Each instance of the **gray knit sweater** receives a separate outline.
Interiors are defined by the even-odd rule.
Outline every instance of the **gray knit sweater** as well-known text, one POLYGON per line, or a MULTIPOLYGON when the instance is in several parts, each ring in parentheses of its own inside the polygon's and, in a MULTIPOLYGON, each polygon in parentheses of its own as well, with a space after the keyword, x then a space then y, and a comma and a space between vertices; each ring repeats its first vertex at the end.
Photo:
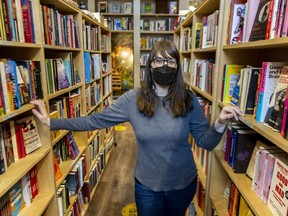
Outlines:
MULTIPOLYGON (((223 134, 217 132, 213 126, 210 127, 197 99, 192 93, 193 103, 193 110, 184 117, 173 118, 170 112, 162 106, 159 106, 154 117, 150 118, 144 116, 139 113, 136 105, 137 97, 137 88, 127 92, 120 97, 110 106, 101 112, 84 117, 69 119, 50 119, 51 130, 64 129, 74 131, 83 131, 109 127, 125 122, 130 122, 134 130, 136 136, 138 148, 138 153, 135 176, 141 183, 155 191, 168 191, 174 189, 182 189, 194 180, 197 175, 197 171, 191 150, 191 146, 188 142, 189 132, 195 138, 197 145, 202 147, 208 150, 212 150, 219 142, 223 134)), ((157 99, 161 100, 164 98, 160 97, 157 99)))

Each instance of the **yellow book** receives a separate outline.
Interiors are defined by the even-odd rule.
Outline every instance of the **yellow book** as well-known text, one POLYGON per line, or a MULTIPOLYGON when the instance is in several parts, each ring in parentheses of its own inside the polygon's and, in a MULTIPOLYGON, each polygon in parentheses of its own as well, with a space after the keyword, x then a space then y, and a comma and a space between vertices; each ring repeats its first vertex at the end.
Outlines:
POLYGON ((232 95, 234 88, 237 84, 238 81, 240 77, 241 69, 244 68, 244 65, 227 65, 229 64, 225 65, 224 75, 223 78, 224 78, 223 82, 222 97, 222 102, 227 103, 229 103, 232 97, 232 95))
POLYGON ((194 35, 195 43, 194 45, 196 49, 200 47, 200 38, 202 26, 202 23, 200 22, 196 22, 195 25, 194 35))
POLYGON ((247 203, 244 198, 240 195, 239 207, 238 216, 247 216, 247 215, 249 208, 248 204, 247 203))
POLYGON ((0 40, 6 40, 6 33, 5 29, 4 18, 2 4, 2 0, 0 0, 0 40))
MULTIPOLYGON (((54 140, 58 136, 60 135, 60 131, 58 130, 54 130, 50 132, 51 136, 51 139, 54 140)), ((60 118, 60 114, 58 110, 56 111, 54 111, 49 114, 50 118, 60 118)))

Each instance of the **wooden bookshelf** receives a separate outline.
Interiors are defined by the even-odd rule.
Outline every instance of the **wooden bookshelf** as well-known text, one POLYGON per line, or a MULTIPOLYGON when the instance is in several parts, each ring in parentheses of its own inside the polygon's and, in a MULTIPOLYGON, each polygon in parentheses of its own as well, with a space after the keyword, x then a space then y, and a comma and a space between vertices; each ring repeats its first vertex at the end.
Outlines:
MULTIPOLYGON (((81 102, 80 115, 84 116, 91 113, 102 111, 104 108, 103 100, 112 99, 112 89, 109 85, 111 77, 111 30, 92 17, 82 12, 72 1, 60 0, 33 0, 31 5, 33 12, 33 23, 35 35, 35 43, 16 42, 0 40, 1 59, 11 59, 15 61, 24 60, 40 61, 41 77, 41 85, 43 93, 43 100, 49 114, 49 103, 53 100, 64 96, 66 97, 75 92, 79 92, 81 102), (42 5, 46 4, 53 5, 61 15, 72 15, 75 28, 79 29, 71 39, 75 38, 75 42, 71 42, 71 46, 54 45, 45 43, 42 5), (47 88, 48 84, 45 58, 46 59, 58 58, 58 53, 72 53, 74 65, 79 75, 81 82, 71 85, 67 88, 56 90, 49 95, 47 88), (106 74, 101 73, 99 79, 92 79, 90 83, 85 83, 84 51, 90 54, 98 54, 107 60, 108 67, 106 74), (83 20, 92 26, 98 28, 99 50, 85 49, 83 45, 84 42, 82 24, 83 20), (102 85, 105 79, 106 85, 106 89, 105 96, 103 89, 99 92, 100 96, 100 101, 94 106, 86 112, 86 106, 85 87, 94 83, 102 85), (76 47, 78 42, 80 47, 76 47)), ((50 132, 49 127, 43 125, 36 119, 37 128, 42 142, 42 147, 11 164, 5 172, 0 177, 1 186, 0 193, 1 198, 28 172, 36 166, 39 191, 38 195, 34 198, 30 206, 25 207, 18 215, 59 215, 59 207, 57 203, 57 190, 83 153, 86 157, 86 170, 87 174, 84 180, 89 180, 87 177, 92 170, 91 166, 97 164, 97 156, 92 164, 90 164, 90 157, 88 149, 89 144, 95 136, 96 132, 88 139, 87 132, 81 132, 73 133, 80 152, 76 159, 63 162, 60 166, 63 176, 56 183, 54 174, 53 155, 54 154, 53 147, 63 138, 69 133, 65 130, 61 130, 57 137, 52 140, 50 136, 50 132)), ((26 103, 20 108, 6 113, 0 117, 0 124, 20 119, 32 114, 31 110, 35 108, 34 104, 26 103)), ((103 152, 106 148, 104 137, 106 133, 105 130, 96 130, 101 134, 100 145, 103 152)), ((88 208, 90 203, 83 205, 83 214, 86 214, 88 208)), ((90 194, 91 200, 97 188, 98 182, 93 189, 93 194, 90 194)), ((75 200, 79 197, 75 196, 70 200, 75 200)), ((70 204, 68 210, 74 208, 70 204)), ((105 160, 105 166, 108 161, 109 157, 105 160)), ((113 144, 110 153, 113 152, 113 144)), ((61 35, 65 32, 58 32, 61 35)), ((111 130, 112 135, 115 130, 111 130)))
MULTIPOLYGON (((263 61, 286 62, 288 58, 285 58, 288 48, 288 37, 284 37, 272 39, 228 45, 227 42, 228 26, 231 0, 226 1, 222 0, 206 0, 201 3, 194 12, 189 15, 174 32, 174 42, 179 48, 182 59, 191 57, 191 66, 190 71, 192 77, 188 83, 187 74, 183 74, 185 80, 193 91, 212 102, 212 110, 211 123, 213 123, 224 106, 232 106, 221 101, 221 96, 223 76, 223 69, 225 64, 236 64, 251 65, 256 67, 260 67, 263 61), (193 41, 195 38, 195 23, 200 22, 203 17, 213 13, 215 10, 219 10, 219 22, 216 45, 208 48, 196 48, 192 44, 192 50, 181 51, 182 45, 184 28, 192 27, 193 41), (215 58, 215 70, 213 94, 209 94, 198 87, 194 86, 192 82, 194 78, 193 72, 195 69, 195 59, 207 59, 210 58, 215 58)), ((209 166, 206 178, 206 185, 205 190, 206 194, 204 215, 211 215, 213 207, 219 215, 228 216, 228 200, 222 197, 227 184, 230 181, 235 184, 241 195, 247 203, 252 212, 256 215, 273 215, 268 207, 256 194, 252 189, 252 181, 244 174, 235 174, 233 170, 224 160, 224 155, 223 150, 225 139, 224 135, 221 141, 214 151, 211 152, 209 159, 209 166)), ((241 116, 238 122, 242 122, 262 136, 286 152, 288 152, 288 141, 278 133, 258 122, 254 119, 252 115, 241 116)))

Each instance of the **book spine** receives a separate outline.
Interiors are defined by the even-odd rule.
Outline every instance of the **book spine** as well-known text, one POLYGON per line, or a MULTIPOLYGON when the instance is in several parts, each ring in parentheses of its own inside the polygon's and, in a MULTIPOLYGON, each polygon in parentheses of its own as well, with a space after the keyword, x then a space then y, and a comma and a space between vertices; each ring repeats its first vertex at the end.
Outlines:
POLYGON ((23 25, 24 29, 25 41, 27 43, 32 43, 33 39, 32 41, 32 30, 30 18, 30 14, 28 6, 28 0, 21 0, 22 11, 23 19, 23 25))
POLYGON ((266 30, 265 39, 269 39, 270 37, 270 31, 272 23, 272 17, 274 13, 274 4, 276 3, 273 3, 278 1, 276 0, 270 0, 270 4, 268 14, 267 25, 266 30))
POLYGON ((282 28, 282 35, 280 36, 284 37, 287 36, 288 26, 288 7, 287 3, 288 3, 286 0, 286 4, 285 7, 286 5, 284 17, 284 22, 282 28))
POLYGON ((262 116, 263 101, 263 97, 265 85, 266 75, 267 77, 267 72, 268 62, 263 62, 262 64, 262 68, 260 84, 259 92, 258 97, 257 111, 256 116, 256 120, 259 122, 261 122, 262 116))

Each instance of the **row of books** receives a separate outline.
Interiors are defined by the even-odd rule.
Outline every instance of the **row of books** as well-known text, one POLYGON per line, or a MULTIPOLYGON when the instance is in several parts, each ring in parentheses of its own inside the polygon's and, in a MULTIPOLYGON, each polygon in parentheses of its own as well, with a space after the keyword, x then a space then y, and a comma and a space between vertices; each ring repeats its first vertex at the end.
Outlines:
POLYGON ((13 185, 11 189, 3 195, 0 199, 0 215, 18 215, 21 211, 23 209, 28 206, 30 206, 33 201, 34 198, 38 195, 39 191, 38 183, 37 178, 37 170, 36 166, 35 166, 26 173, 17 183, 13 185))
POLYGON ((67 210, 72 204, 72 211, 82 212, 83 210, 84 201, 81 190, 78 190, 83 187, 83 182, 86 176, 86 161, 85 154, 83 154, 76 163, 67 176, 63 181, 57 190, 57 199, 58 205, 59 215, 63 215, 68 213, 67 210), (70 199, 71 201, 71 196, 76 196, 77 194, 77 197, 75 202, 71 204, 70 199), (76 201, 81 203, 75 203, 76 201), (82 204, 79 206, 77 205, 82 204))
POLYGON ((88 150, 90 157, 90 164, 92 164, 95 159, 98 158, 99 152, 100 154, 101 144, 101 134, 99 130, 97 133, 90 144, 89 143, 88 150))
POLYGON ((108 72, 109 71, 107 71, 109 67, 108 62, 104 62, 106 61, 106 58, 102 57, 104 58, 102 59, 100 54, 91 54, 88 52, 84 52, 84 59, 85 77, 85 83, 89 83, 95 79, 99 79, 101 78, 101 74, 104 74, 108 72))
POLYGON ((55 54, 53 59, 45 59, 46 74, 47 82, 47 89, 49 94, 53 93, 62 89, 67 88, 81 82, 81 80, 77 69, 75 66, 75 62, 73 56, 74 55, 70 52, 66 53, 59 53, 55 54))
POLYGON ((17 109, 21 108, 21 106, 27 103, 32 100, 39 99, 43 98, 43 95, 41 83, 41 74, 40 61, 21 60, 23 61, 14 61, 11 59, 0 59, 0 106, 0 116, 1 116, 17 109))
POLYGON ((166 1, 155 1, 155 3, 152 1, 146 1, 141 3, 141 5, 140 9, 141 13, 149 13, 147 14, 154 13, 172 14, 178 14, 178 1, 170 1, 164 0, 166 1))
POLYGON ((222 101, 225 102, 232 103, 233 105, 240 106, 246 114, 253 114, 256 120, 271 128, 275 131, 281 132, 281 135, 286 139, 287 129, 287 113, 285 107, 286 101, 288 101, 286 94, 287 88, 287 62, 262 62, 262 67, 256 67, 241 65, 225 65, 222 94, 222 101))
POLYGON ((85 50, 89 50, 100 51, 100 44, 99 27, 97 26, 92 26, 91 23, 87 23, 83 18, 82 23, 82 27, 83 43, 83 47, 85 50))
POLYGON ((230 123, 228 126, 224 148, 224 161, 226 161, 236 174, 237 173, 246 173, 251 156, 257 140, 260 138, 258 134, 247 126, 243 124, 230 123))
POLYGON ((244 216, 254 216, 254 214, 253 212, 244 198, 240 193, 238 189, 234 183, 230 180, 229 181, 225 190, 224 196, 228 201, 227 211, 229 216, 237 216, 235 215, 244 216))
POLYGON ((104 97, 108 95, 110 92, 111 94, 112 88, 112 75, 110 74, 106 76, 103 78, 103 84, 102 82, 103 89, 103 93, 104 97))
MULTIPOLYGON (((204 173, 208 174, 208 164, 209 156, 208 151, 198 146, 194 140, 192 147, 193 152, 203 169, 204 173)), ((197 98, 204 113, 208 121, 209 122, 210 122, 212 109, 211 102, 206 99, 203 97, 198 96, 197 98)))
POLYGON ((211 95, 212 95, 214 86, 214 82, 213 82, 215 74, 215 59, 195 59, 195 64, 194 71, 192 77, 192 84, 202 90, 205 91, 211 95))
POLYGON ((99 49, 103 52, 107 52, 111 51, 111 37, 108 35, 103 35, 105 34, 101 35, 101 49, 99 49))
POLYGON ((268 39, 278 38, 287 36, 288 24, 288 15, 287 0, 270 0, 254 1, 238 0, 236 1, 231 1, 229 21, 227 39, 227 44, 232 44, 253 41, 268 39))
POLYGON ((190 27, 186 27, 183 31, 182 42, 181 51, 183 52, 190 51, 192 48, 192 40, 193 42, 192 33, 191 35, 192 28, 190 27))
MULTIPOLYGON (((195 25, 195 49, 199 48, 203 49, 204 48, 208 48, 216 46, 217 40, 218 31, 219 19, 219 12, 217 9, 215 12, 207 16, 203 16, 202 18, 202 22, 196 22, 195 25)), ((188 42, 189 44, 189 39, 188 42)))
POLYGON ((107 19, 108 23, 109 26, 111 30, 133 30, 133 18, 131 17, 123 17, 121 18, 109 18, 107 19))
POLYGON ((23 118, 16 121, 11 121, 4 123, 0 124, 0 174, 3 174, 8 168, 11 164, 25 157, 26 155, 31 153, 42 146, 41 140, 38 132, 37 127, 34 116, 28 116, 30 117, 23 118))
POLYGON ((202 210, 200 211, 204 212, 205 206, 205 200, 206 192, 199 178, 197 180, 197 184, 195 196, 197 199, 198 207, 202 210))
POLYGON ((33 16, 33 5, 32 0, 1 0, 0 3, 0 40, 4 40, 16 42, 29 43, 35 43, 35 30, 33 16))
POLYGON ((95 82, 94 82, 90 85, 86 86, 85 90, 86 98, 86 112, 89 112, 91 108, 95 107, 97 105, 101 102, 102 98, 102 85, 95 82))
POLYGON ((166 40, 172 40, 173 42, 173 36, 168 35, 166 36, 141 36, 140 42, 141 44, 141 48, 144 49, 151 49, 157 41, 166 40))
POLYGON ((249 128, 245 125, 241 125, 234 123, 232 123, 228 126, 226 139, 224 147, 224 159, 231 167, 235 173, 241 173, 245 174, 252 179, 252 183, 251 187, 263 202, 270 208, 274 215, 287 215, 287 205, 285 199, 284 193, 287 189, 287 174, 288 168, 287 153, 278 147, 270 144, 267 140, 262 139, 257 133, 249 128))
POLYGON ((177 18, 167 18, 165 19, 159 19, 155 20, 151 19, 141 19, 140 22, 140 30, 147 31, 174 31, 174 30, 176 27, 177 22, 177 18))
POLYGON ((50 45, 62 46, 72 48, 80 48, 79 27, 76 20, 74 19, 73 15, 61 14, 57 11, 56 5, 48 4, 50 5, 41 5, 42 11, 41 9, 42 15, 43 31, 45 42, 45 44, 50 45))

